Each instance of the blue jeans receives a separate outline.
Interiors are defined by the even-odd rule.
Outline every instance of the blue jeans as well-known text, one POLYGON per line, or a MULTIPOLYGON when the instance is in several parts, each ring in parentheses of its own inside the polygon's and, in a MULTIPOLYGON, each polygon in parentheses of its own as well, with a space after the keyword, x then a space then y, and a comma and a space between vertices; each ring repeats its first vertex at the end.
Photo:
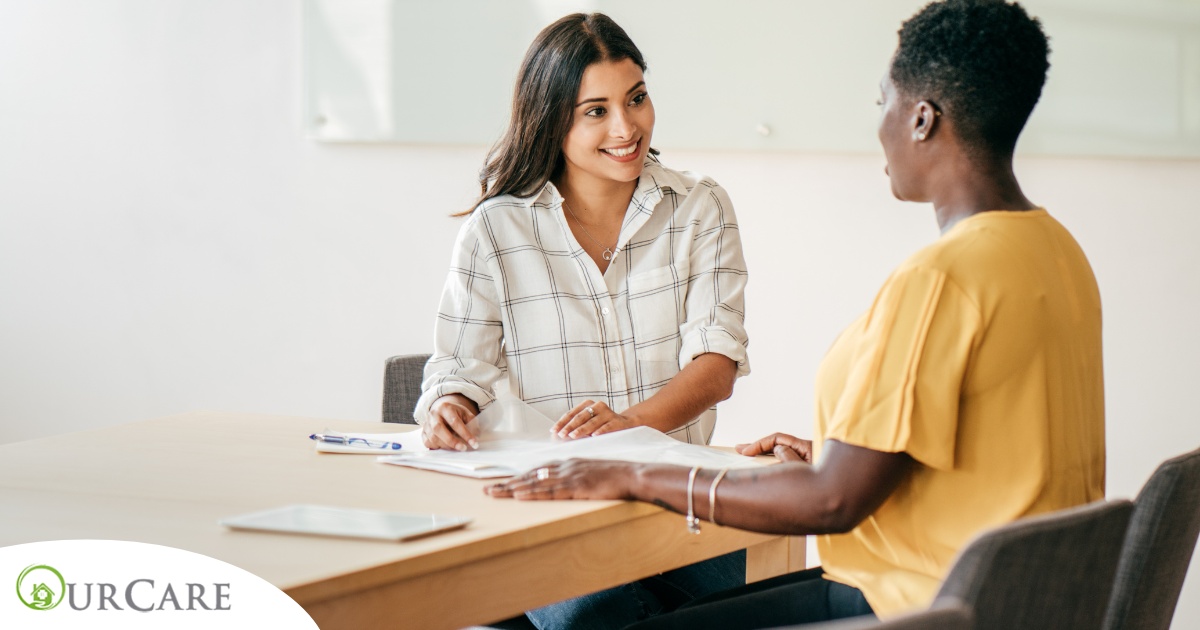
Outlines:
POLYGON ((606 630, 620 628, 672 610, 689 601, 745 584, 745 551, 742 550, 683 567, 628 584, 553 604, 525 613, 539 630, 575 629, 580 630, 606 630))

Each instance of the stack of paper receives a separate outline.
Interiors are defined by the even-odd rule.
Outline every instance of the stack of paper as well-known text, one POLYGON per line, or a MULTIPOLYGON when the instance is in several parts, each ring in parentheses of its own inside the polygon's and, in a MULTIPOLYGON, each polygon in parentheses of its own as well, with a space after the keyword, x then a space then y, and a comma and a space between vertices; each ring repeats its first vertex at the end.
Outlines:
POLYGON ((548 430, 553 423, 520 401, 496 402, 479 416, 481 427, 506 426, 514 431, 483 430, 480 434, 480 447, 476 450, 462 452, 438 450, 415 453, 403 452, 378 458, 384 463, 424 469, 477 478, 492 478, 516 475, 554 461, 575 458, 584 458, 725 468, 755 467, 763 464, 755 459, 678 441, 652 428, 640 427, 595 437, 565 441, 552 436, 548 430))

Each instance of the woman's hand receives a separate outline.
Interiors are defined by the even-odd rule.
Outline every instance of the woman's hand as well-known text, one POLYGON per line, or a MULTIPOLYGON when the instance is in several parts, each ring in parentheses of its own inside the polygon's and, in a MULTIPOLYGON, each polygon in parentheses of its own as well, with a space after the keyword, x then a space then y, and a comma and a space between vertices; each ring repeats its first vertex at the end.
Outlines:
POLYGON ((464 451, 470 448, 478 448, 478 440, 467 424, 478 414, 478 408, 474 402, 460 394, 450 394, 439 397, 431 406, 429 416, 422 426, 422 440, 428 449, 442 449, 464 451))
POLYGON ((633 499, 632 487, 637 474, 636 469, 638 464, 617 461, 573 459, 562 462, 553 462, 502 483, 484 487, 485 494, 495 497, 509 497, 521 500, 573 499, 633 499))
POLYGON ((637 422, 628 417, 617 413, 602 402, 596 402, 589 399, 578 405, 562 416, 551 429, 552 433, 563 439, 572 439, 596 436, 637 426, 637 422))
POLYGON ((811 464, 812 450, 812 442, 783 433, 776 433, 749 444, 740 444, 735 446, 735 450, 742 455, 753 456, 768 454, 773 454, 783 462, 800 461, 811 464))

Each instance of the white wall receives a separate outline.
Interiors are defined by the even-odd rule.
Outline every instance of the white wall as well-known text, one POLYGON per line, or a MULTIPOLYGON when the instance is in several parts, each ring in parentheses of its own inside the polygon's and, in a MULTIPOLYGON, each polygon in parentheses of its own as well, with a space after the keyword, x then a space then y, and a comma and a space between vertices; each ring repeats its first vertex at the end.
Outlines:
MULTIPOLYGON (((297 4, 286 0, 132 1, 9 0, 0 4, 0 441, 15 441, 197 409, 207 409, 377 420, 384 357, 428 348, 435 306, 457 222, 445 216, 471 202, 483 147, 322 146, 300 139, 297 4)), ((682 153, 664 149, 667 164, 709 173, 727 186, 738 207, 752 276, 748 297, 753 372, 723 407, 717 442, 745 441, 777 429, 808 433, 814 369, 837 331, 866 306, 892 266, 937 235, 930 209, 891 200, 879 156, 682 153)), ((1200 335, 1194 323, 1200 307, 1200 162, 1022 158, 1016 166, 1030 197, 1045 204, 1076 234, 1094 264, 1104 298, 1109 444, 1109 495, 1132 496, 1161 459, 1200 445, 1200 418, 1191 396, 1200 368, 1200 335)), ((1200 579, 1193 575, 1184 592, 1174 628, 1200 627, 1200 579)), ((996 445, 1020 456, 1020 444, 996 445)))

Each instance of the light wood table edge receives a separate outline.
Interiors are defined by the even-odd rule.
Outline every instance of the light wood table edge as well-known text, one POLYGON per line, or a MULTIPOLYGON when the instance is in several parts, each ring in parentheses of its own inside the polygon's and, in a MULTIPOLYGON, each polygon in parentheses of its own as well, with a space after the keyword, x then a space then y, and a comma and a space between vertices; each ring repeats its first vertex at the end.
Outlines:
POLYGON ((760 554, 773 560, 755 563, 757 572, 779 574, 788 570, 788 537, 772 536, 705 524, 700 536, 685 535, 683 518, 655 507, 658 512, 614 525, 488 557, 466 565, 454 566, 326 598, 296 599, 323 630, 366 627, 456 628, 494 622, 546 604, 610 587, 743 548, 751 548, 750 556, 760 554), (680 535, 662 534, 677 527, 680 535))
POLYGON ((303 606, 367 589, 374 588, 424 576, 489 559, 504 554, 520 552, 588 534, 595 531, 618 527, 630 520, 666 512, 661 508, 648 504, 623 501, 598 502, 611 504, 603 509, 575 517, 569 521, 549 523, 509 532, 463 545, 440 549, 422 556, 401 558, 395 561, 306 583, 279 586, 291 597, 303 606))

